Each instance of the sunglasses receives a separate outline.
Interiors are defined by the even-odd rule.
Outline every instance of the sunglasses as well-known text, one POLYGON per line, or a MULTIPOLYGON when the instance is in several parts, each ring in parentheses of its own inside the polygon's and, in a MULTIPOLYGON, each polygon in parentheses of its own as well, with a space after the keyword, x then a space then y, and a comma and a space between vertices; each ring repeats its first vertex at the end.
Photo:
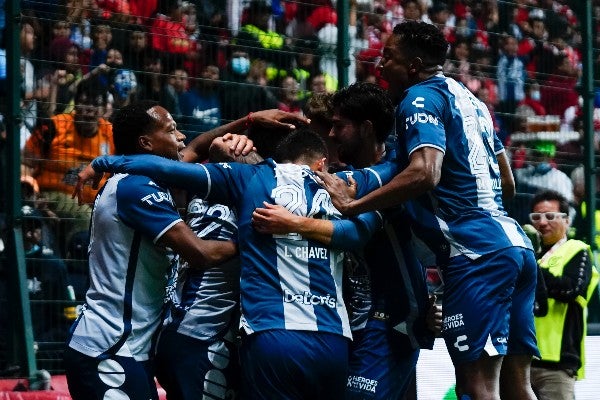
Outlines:
POLYGON ((546 219, 548 221, 553 221, 559 218, 566 218, 567 214, 566 213, 558 212, 546 212, 544 213, 530 213, 529 216, 531 222, 537 222, 541 221, 542 217, 546 219))

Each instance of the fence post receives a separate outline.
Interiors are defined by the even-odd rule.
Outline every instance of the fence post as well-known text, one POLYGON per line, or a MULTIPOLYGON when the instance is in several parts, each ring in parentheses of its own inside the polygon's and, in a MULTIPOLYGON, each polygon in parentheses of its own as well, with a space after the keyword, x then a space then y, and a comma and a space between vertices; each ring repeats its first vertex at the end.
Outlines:
POLYGON ((20 69, 20 0, 8 0, 6 4, 7 66, 7 106, 6 125, 7 137, 5 174, 7 189, 5 195, 7 214, 8 239, 6 265, 8 276, 8 299, 9 335, 10 351, 8 355, 10 362, 16 362, 19 367, 21 376, 26 374, 30 381, 35 378, 36 364, 33 343, 33 334, 26 276, 26 271, 21 224, 20 147, 20 136, 21 114, 20 104, 22 79, 20 69))
POLYGON ((336 46, 337 58, 338 84, 338 88, 342 88, 347 86, 349 81, 349 68, 350 64, 349 53, 349 36, 348 32, 349 20, 349 1, 338 1, 336 6, 338 18, 337 29, 337 48, 336 46))
POLYGON ((584 128, 584 150, 585 191, 586 213, 585 220, 586 234, 589 239, 589 243, 593 250, 597 250, 595 237, 596 233, 595 221, 596 203, 596 172, 594 144, 594 127, 593 123, 594 105, 594 83, 593 68, 594 64, 593 53, 592 2, 592 0, 586 0, 585 5, 581 3, 582 11, 579 16, 582 24, 583 50, 582 55, 583 73, 582 80, 584 128))

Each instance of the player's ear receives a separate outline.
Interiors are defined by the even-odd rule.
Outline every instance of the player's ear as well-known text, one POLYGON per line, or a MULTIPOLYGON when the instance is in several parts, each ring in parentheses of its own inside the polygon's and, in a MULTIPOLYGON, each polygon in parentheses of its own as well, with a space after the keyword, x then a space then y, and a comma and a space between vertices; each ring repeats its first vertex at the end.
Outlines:
POLYGON ((152 150, 152 140, 146 135, 142 135, 138 137, 138 145, 140 149, 145 151, 146 152, 151 152, 152 150))
POLYGON ((409 72, 413 74, 420 72, 423 68, 424 62, 423 64, 423 60, 419 57, 415 57, 411 63, 410 64, 409 68, 409 72))
POLYGON ((366 120, 362 122, 361 123, 359 127, 359 131, 362 138, 365 139, 374 134, 373 128, 373 124, 370 120, 366 120))

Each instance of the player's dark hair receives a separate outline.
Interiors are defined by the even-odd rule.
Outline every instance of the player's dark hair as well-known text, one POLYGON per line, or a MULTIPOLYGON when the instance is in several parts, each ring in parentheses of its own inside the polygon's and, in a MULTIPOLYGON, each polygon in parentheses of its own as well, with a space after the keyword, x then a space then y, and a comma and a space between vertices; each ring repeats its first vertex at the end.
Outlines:
POLYGON ((111 121, 113 125, 113 140, 115 147, 116 154, 134 154, 139 153, 138 144, 138 138, 151 132, 158 127, 158 121, 148 113, 151 108, 159 104, 152 101, 144 101, 128 105, 116 111, 111 121))
POLYGON ((309 160, 315 160, 320 158, 327 157, 328 153, 326 144, 319 134, 308 128, 301 128, 292 132, 282 139, 276 149, 273 159, 277 162, 281 163, 288 162, 296 162, 300 160, 308 161, 309 160))
POLYGON ((325 126, 332 127, 333 108, 331 102, 333 94, 325 92, 322 93, 316 93, 311 96, 303 108, 303 111, 306 117, 325 126))
MULTIPOLYGON (((290 132, 289 128, 281 126, 275 127, 265 127, 254 124, 248 128, 247 136, 253 141, 258 153, 264 158, 275 158, 275 154, 277 147, 283 138, 289 134, 290 132)), ((295 121, 285 119, 280 122, 295 124, 298 128, 299 124, 295 121)))
POLYGON ((397 42, 403 53, 409 58, 420 57, 426 67, 439 65, 443 65, 446 59, 448 47, 448 43, 443 34, 435 25, 424 22, 408 20, 395 26, 392 34, 399 36, 400 40, 397 42))
POLYGON ((545 201, 557 201, 559 204, 559 208, 560 212, 568 214, 569 212, 569 203, 567 199, 560 193, 556 191, 552 190, 544 190, 536 193, 532 199, 531 204, 531 210, 538 204, 545 201))
POLYGON ((363 82, 358 82, 339 90, 333 95, 331 102, 334 110, 357 125, 369 119, 373 125, 376 137, 378 143, 383 143, 387 138, 393 125, 394 115, 394 107, 387 93, 379 86, 375 84, 363 82))

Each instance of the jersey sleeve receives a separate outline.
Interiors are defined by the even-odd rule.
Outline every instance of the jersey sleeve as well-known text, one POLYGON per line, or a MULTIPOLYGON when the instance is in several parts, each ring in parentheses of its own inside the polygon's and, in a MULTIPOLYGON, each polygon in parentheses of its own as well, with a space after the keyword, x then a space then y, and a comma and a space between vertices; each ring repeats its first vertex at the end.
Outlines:
POLYGON ((218 202, 231 203, 233 197, 239 195, 239 190, 235 191, 231 189, 238 189, 252 169, 250 165, 233 163, 205 164, 195 164, 176 161, 153 155, 144 154, 143 155, 109 156, 98 157, 92 161, 93 170, 100 172, 127 173, 138 175, 144 175, 161 182, 186 190, 192 195, 218 202))
POLYGON ((337 173, 335 174, 346 181, 351 177, 357 182, 357 198, 363 197, 370 192, 381 187, 387 183, 399 172, 398 165, 393 159, 367 168, 343 171, 337 173))
POLYGON ((349 219, 337 220, 332 220, 334 229, 330 245, 333 248, 350 251, 358 248, 362 248, 367 241, 372 237, 375 232, 383 226, 383 220, 380 212, 368 212, 349 219))
POLYGON ((494 154, 498 155, 506 151, 501 141, 495 133, 494 136, 494 154))
POLYGON ((415 86, 410 90, 400 104, 397 113, 404 118, 404 130, 408 156, 421 147, 433 147, 445 153, 446 147, 446 138, 443 115, 445 102, 441 93, 434 89, 420 86, 415 86))
POLYGON ((175 207, 172 197, 168 190, 158 185, 146 176, 129 176, 121 180, 117 189, 117 212, 120 218, 129 226, 149 236, 156 243, 160 238, 166 232, 177 223, 182 221, 175 207))

